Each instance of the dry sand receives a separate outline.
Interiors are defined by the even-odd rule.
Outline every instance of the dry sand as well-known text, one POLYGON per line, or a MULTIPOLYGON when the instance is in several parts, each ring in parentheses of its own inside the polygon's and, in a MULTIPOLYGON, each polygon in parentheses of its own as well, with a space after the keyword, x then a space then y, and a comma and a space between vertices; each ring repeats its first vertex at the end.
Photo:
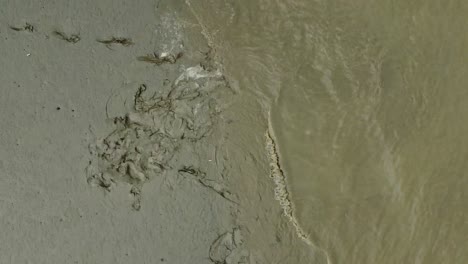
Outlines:
POLYGON ((252 96, 242 92, 222 69, 222 61, 194 9, 180 1, 109 1, 12 1, 0 0, 0 45, 1 53, 0 90, 0 224, 2 231, 0 238, 0 263, 227 263, 308 263, 312 253, 297 236, 274 197, 268 157, 265 150, 266 112, 252 96))

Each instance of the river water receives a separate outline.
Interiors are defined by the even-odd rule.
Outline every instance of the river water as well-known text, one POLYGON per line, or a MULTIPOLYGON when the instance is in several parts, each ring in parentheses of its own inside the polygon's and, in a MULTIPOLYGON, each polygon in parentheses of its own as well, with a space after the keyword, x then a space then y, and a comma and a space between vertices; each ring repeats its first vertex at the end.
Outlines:
POLYGON ((286 178, 297 221, 314 245, 324 251, 323 263, 468 263, 468 121, 468 2, 461 0, 372 1, 368 0, 299 0, 215 1, 186 1, 203 22, 212 41, 217 43, 227 73, 238 82, 240 89, 256 98, 266 112, 277 140, 280 162, 286 178))

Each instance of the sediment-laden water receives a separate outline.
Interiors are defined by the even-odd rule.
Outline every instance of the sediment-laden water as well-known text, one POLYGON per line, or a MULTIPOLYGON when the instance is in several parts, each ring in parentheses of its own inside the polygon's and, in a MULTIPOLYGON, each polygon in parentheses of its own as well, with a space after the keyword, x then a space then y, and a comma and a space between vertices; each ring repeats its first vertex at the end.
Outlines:
POLYGON ((293 217, 321 257, 319 263, 466 263, 468 259, 468 208, 468 180, 466 159, 468 155, 468 126, 465 121, 468 110, 466 86, 468 82, 468 24, 466 18, 468 3, 460 0, 440 1, 364 1, 308 1, 304 0, 290 1, 207 1, 186 1, 201 22, 204 31, 216 45, 223 62, 226 74, 236 81, 241 92, 256 98, 264 111, 258 118, 270 120, 275 135, 277 156, 285 179, 293 217))

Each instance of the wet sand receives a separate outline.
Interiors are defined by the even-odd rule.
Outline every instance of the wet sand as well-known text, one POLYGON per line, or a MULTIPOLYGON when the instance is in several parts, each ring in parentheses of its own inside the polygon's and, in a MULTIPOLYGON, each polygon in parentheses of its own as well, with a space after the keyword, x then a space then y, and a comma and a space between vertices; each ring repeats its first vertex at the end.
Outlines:
POLYGON ((3 231, 0 240, 0 263, 276 263, 298 263, 311 257, 306 245, 296 235, 281 207, 274 199, 274 184, 270 177, 269 159, 265 148, 266 112, 249 94, 244 94, 224 72, 218 49, 210 40, 195 10, 184 2, 152 1, 61 1, 2 1, 0 13, 1 82, 0 106, 3 117, 0 121, 0 225, 3 231))

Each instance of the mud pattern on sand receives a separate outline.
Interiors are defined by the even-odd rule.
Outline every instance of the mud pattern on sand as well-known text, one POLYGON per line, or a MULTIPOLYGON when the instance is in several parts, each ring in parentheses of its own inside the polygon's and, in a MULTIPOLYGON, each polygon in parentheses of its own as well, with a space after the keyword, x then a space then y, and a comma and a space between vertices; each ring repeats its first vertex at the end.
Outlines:
POLYGON ((211 261, 216 264, 246 264, 250 263, 250 256, 249 252, 243 245, 243 239, 240 228, 234 228, 231 232, 227 232, 221 235, 215 239, 210 248, 209 255, 211 261))
MULTIPOLYGON (((209 135, 218 118, 221 111, 214 94, 219 90, 227 89, 228 85, 220 72, 205 70, 201 65, 188 68, 167 87, 159 87, 151 92, 148 86, 143 84, 138 87, 133 98, 134 106, 132 111, 123 116, 114 117, 114 130, 106 136, 90 146, 90 153, 94 156, 87 168, 87 180, 89 184, 111 191, 114 185, 120 183, 129 183, 134 200, 132 205, 135 210, 140 210, 141 204, 142 187, 144 183, 171 170, 178 172, 179 168, 171 166, 170 161, 183 145, 189 145, 193 144, 209 135)), ((224 191, 215 189, 223 196, 224 191)), ((191 148, 193 152, 195 148, 191 148)))

